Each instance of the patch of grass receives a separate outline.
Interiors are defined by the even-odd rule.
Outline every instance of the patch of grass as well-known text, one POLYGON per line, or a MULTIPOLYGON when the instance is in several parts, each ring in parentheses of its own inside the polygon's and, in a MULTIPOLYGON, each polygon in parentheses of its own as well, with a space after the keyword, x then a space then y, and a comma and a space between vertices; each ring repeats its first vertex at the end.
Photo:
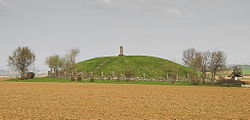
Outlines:
POLYGON ((241 80, 250 80, 250 78, 241 78, 241 80))
MULTIPOLYGON (((92 82, 89 80, 84 80, 80 82, 78 81, 71 81, 67 79, 50 78, 46 78, 42 77, 44 78, 36 78, 31 80, 27 80, 13 79, 2 81, 3 82, 51 82, 68 83, 97 83, 114 84, 133 84, 150 85, 162 85, 179 86, 202 86, 217 87, 215 86, 217 85, 211 85, 207 84, 203 85, 193 85, 191 81, 176 81, 175 84, 171 84, 171 82, 169 81, 128 81, 130 82, 125 81, 109 80, 96 80, 93 82, 92 82)), ((217 86, 218 87, 241 87, 239 86, 217 86)))
POLYGON ((81 82, 77 81, 71 81, 67 79, 50 78, 47 78, 43 77, 45 78, 40 77, 42 78, 37 78, 30 80, 25 80, 15 79, 5 80, 5 82, 54 82, 71 83, 102 83, 119 84, 139 84, 156 85, 174 85, 187 86, 191 86, 192 84, 191 82, 183 81, 178 81, 174 84, 170 84, 172 83, 168 81, 128 81, 130 82, 125 81, 109 80, 96 80, 93 82, 92 82, 89 80, 82 80, 81 82))
POLYGON ((67 83, 78 82, 76 81, 71 81, 67 79, 63 79, 53 78, 39 77, 41 78, 37 77, 39 78, 35 78, 31 80, 24 80, 18 79, 14 79, 4 80, 7 82, 60 82, 67 83))
POLYGON ((95 80, 95 82, 90 82, 89 80, 85 80, 81 82, 84 83, 103 83, 118 84, 137 84, 152 85, 171 85, 186 86, 192 86, 192 83, 191 82, 183 81, 178 81, 174 84, 170 84, 172 83, 169 81, 128 81, 130 82, 125 81, 109 80, 95 80))

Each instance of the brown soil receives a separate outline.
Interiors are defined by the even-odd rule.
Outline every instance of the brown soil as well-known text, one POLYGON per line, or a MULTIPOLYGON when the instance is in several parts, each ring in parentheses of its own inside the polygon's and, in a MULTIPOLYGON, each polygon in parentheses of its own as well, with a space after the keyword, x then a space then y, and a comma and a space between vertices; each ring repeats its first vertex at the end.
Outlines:
POLYGON ((0 78, 0 81, 8 80, 9 79, 14 79, 12 78, 0 78))
POLYGON ((79 119, 112 119, 116 120, 125 119, 187 119, 241 119, 250 119, 250 88, 204 87, 187 87, 169 86, 137 85, 126 85, 104 84, 90 84, 68 83, 28 83, 0 82, 0 119, 79 119))

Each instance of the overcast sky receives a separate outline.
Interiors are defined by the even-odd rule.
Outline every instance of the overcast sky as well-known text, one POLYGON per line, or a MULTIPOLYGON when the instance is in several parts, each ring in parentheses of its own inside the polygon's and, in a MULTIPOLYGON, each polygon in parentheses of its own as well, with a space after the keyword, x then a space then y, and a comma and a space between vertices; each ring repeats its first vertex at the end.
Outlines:
POLYGON ((228 55, 228 64, 250 64, 250 55, 249 51, 250 41, 250 0, 0 0, 0 58, 0 68, 7 65, 7 57, 19 46, 28 46, 36 53, 37 57, 36 66, 45 66, 44 61, 46 57, 55 54, 64 55, 67 50, 76 47, 80 49, 81 53, 78 58, 79 61, 95 57, 119 55, 119 46, 123 44, 126 55, 143 55, 156 56, 175 61, 180 63, 183 50, 192 47, 202 51, 209 50, 222 50, 228 55))

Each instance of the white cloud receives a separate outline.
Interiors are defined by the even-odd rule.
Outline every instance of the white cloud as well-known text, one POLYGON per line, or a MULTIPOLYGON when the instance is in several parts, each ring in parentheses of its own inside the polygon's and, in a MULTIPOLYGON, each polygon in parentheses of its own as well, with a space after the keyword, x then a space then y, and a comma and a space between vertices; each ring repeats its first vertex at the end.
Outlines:
POLYGON ((138 2, 142 2, 141 3, 149 1, 150 0, 138 0, 138 2))
POLYGON ((179 10, 172 8, 168 8, 166 11, 167 14, 172 15, 177 15, 177 16, 181 15, 181 12, 179 10))
POLYGON ((97 0, 104 4, 109 5, 120 5, 118 1, 116 0, 97 0))
POLYGON ((110 0, 100 0, 100 2, 107 4, 111 4, 112 1, 110 0))
POLYGON ((182 17, 189 17, 194 16, 194 14, 190 12, 186 11, 173 8, 167 8, 165 11, 166 14, 171 16, 182 17))
POLYGON ((150 1, 148 0, 130 0, 124 1, 126 0, 122 1, 124 0, 96 0, 99 1, 102 3, 110 5, 117 5, 121 3, 122 2, 126 2, 133 1, 135 3, 137 2, 142 3, 150 1))

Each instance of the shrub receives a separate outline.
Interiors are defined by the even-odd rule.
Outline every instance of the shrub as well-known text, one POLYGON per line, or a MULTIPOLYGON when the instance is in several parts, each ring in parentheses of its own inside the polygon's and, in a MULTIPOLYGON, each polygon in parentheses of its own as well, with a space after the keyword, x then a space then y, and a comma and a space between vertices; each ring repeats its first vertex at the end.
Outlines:
POLYGON ((73 76, 69 79, 71 79, 71 81, 75 81, 75 77, 73 76))
POLYGON ((26 75, 26 79, 34 79, 35 75, 35 73, 33 72, 28 72, 26 75))
POLYGON ((83 79, 80 77, 81 76, 77 77, 77 81, 81 81, 83 79))
POLYGON ((201 83, 201 81, 199 80, 192 80, 192 85, 200 85, 201 83))
POLYGON ((95 80, 92 76, 90 79, 90 82, 95 82, 95 80))

